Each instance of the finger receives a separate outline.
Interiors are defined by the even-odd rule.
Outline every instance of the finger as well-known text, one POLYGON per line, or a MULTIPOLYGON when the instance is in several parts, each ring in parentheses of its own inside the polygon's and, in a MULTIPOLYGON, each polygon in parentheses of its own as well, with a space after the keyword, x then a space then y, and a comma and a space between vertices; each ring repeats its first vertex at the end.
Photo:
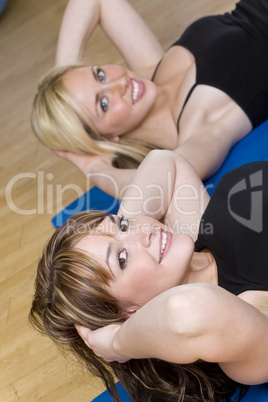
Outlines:
POLYGON ((89 345, 89 337, 92 331, 88 328, 77 324, 75 324, 76 329, 79 335, 87 345, 88 347, 89 345))
POLYGON ((51 149, 52 152, 58 156, 63 157, 63 156, 65 153, 65 151, 58 150, 54 149, 51 149))

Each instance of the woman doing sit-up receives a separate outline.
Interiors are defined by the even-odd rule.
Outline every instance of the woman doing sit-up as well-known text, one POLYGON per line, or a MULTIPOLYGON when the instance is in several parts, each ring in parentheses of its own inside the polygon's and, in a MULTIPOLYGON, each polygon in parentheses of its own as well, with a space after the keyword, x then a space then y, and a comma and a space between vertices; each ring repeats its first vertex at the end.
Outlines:
POLYGON ((246 165, 229 173, 221 180, 210 201, 201 181, 189 163, 173 152, 155 150, 148 155, 137 170, 124 194, 118 215, 112 216, 96 211, 83 212, 69 219, 52 237, 44 251, 38 267, 35 294, 30 316, 34 325, 60 345, 69 347, 87 366, 90 371, 103 379, 107 387, 115 395, 110 367, 121 381, 134 401, 219 401, 233 394, 237 382, 244 384, 257 384, 268 381, 268 244, 268 162, 259 162, 246 165))
MULTIPOLYGON (((32 115, 33 128, 38 138, 46 145, 76 165, 85 173, 106 173, 115 178, 120 191, 128 182, 134 170, 152 148, 173 150, 188 160, 202 179, 211 175, 221 164, 232 146, 268 117, 268 27, 267 23, 268 5, 267 0, 240 0, 233 12, 203 18, 190 25, 180 38, 165 52, 145 23, 126 0, 69 0, 61 27, 57 51, 57 66, 41 82, 34 103, 32 115), (121 53, 129 68, 111 65, 99 66, 75 65, 81 58, 88 39, 99 23, 121 53)), ((91 177, 94 184, 116 196, 114 186, 109 187, 102 175, 96 175, 91 177)))

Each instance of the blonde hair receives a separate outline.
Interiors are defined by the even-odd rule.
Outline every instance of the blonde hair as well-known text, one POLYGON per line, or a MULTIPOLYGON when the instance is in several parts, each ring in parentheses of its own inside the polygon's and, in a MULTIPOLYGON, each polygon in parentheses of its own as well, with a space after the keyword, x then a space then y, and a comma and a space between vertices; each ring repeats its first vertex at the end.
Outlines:
POLYGON ((86 66, 82 64, 77 64, 53 68, 40 81, 37 93, 34 100, 31 116, 31 121, 33 130, 38 139, 46 146, 52 149, 71 151, 79 154, 90 155, 98 155, 112 158, 114 166, 121 168, 137 168, 149 151, 157 147, 144 142, 121 137, 119 143, 112 142, 107 139, 96 132, 88 118, 84 112, 68 93, 63 83, 63 78, 67 72, 76 68, 81 68, 86 66))

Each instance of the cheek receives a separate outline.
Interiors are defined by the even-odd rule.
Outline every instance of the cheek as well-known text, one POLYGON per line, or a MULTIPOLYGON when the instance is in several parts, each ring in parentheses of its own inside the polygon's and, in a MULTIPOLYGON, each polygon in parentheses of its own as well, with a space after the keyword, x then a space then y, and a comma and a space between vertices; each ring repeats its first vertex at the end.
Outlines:
POLYGON ((112 121, 115 123, 122 120, 129 115, 130 111, 130 109, 128 105, 124 102, 121 100, 117 101, 119 102, 115 102, 112 108, 112 121))
POLYGON ((136 296, 145 294, 151 286, 154 281, 153 277, 153 273, 148 264, 144 261, 142 263, 137 260, 134 265, 130 267, 126 267, 126 271, 127 269, 131 270, 131 274, 127 275, 127 271, 124 280, 121 284, 121 291, 126 293, 126 295, 131 295, 133 299, 136 296))
POLYGON ((131 292, 133 296, 140 297, 140 299, 146 302, 153 298, 162 291, 163 282, 163 278, 158 270, 160 268, 152 264, 149 260, 139 264, 138 260, 136 266, 133 270, 133 274, 131 279, 128 284, 129 292, 131 292))
POLYGON ((122 102, 121 102, 111 109, 111 118, 109 121, 109 128, 112 134, 122 135, 129 131, 133 130, 136 127, 139 120, 136 115, 133 115, 131 108, 127 105, 122 102))

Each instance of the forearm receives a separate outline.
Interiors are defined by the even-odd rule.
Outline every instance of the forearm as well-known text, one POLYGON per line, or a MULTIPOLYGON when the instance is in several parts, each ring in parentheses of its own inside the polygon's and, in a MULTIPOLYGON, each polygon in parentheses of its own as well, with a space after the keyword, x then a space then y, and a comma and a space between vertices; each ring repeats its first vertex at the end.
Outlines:
POLYGON ((116 47, 124 59, 131 70, 150 79, 156 65, 164 54, 163 50, 156 38, 147 25, 136 11, 127 0, 70 0, 65 11, 61 26, 60 31, 56 55, 56 65, 65 64, 79 61, 83 55, 85 47, 90 36, 98 23, 99 23, 108 37, 116 47))
POLYGON ((205 190, 203 184, 195 171, 185 158, 178 155, 174 151, 160 150, 155 150, 150 152, 134 174, 124 193, 119 213, 128 217, 145 216, 149 216, 155 219, 164 221, 168 226, 173 228, 176 223, 187 225, 190 228, 192 224, 197 225, 200 218, 209 200, 209 196, 205 190))
POLYGON ((124 189, 120 211, 120 213, 128 217, 143 216, 150 216, 158 220, 161 220, 165 213, 171 200, 175 184, 176 174, 176 167, 173 152, 167 151, 160 151, 156 150, 149 153, 135 172, 130 180, 127 184, 124 189))
POLYGON ((100 165, 96 164, 90 173, 87 173, 86 176, 88 180, 90 186, 96 186, 108 194, 120 200, 122 196, 124 188, 128 185, 136 170, 132 169, 119 169, 112 166, 108 164, 102 163, 100 165))
POLYGON ((56 65, 68 64, 77 62, 82 58, 85 47, 89 37, 98 23, 100 18, 100 0, 69 0, 61 24, 57 47, 56 54, 56 65))

